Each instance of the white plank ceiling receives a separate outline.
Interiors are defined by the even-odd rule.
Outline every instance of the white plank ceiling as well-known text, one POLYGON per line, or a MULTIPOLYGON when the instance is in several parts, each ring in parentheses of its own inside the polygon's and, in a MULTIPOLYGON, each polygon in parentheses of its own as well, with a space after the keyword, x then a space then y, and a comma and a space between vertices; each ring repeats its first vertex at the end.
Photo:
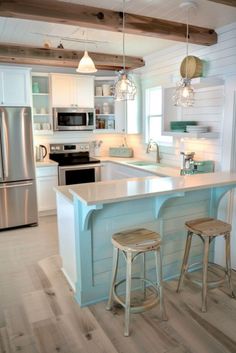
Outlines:
MULTIPOLYGON (((11 43, 26 44, 40 46, 46 41, 50 42, 52 47, 57 47, 61 39, 64 49, 84 50, 85 44, 75 40, 86 40, 97 41, 97 43, 87 43, 86 46, 89 51, 117 54, 122 54, 122 34, 108 31, 91 29, 85 29, 80 27, 25 20, 6 18, 0 18, 0 42, 5 43, 11 43), (75 41, 69 41, 68 38, 75 41)), ((181 22, 186 22, 186 12, 178 6, 184 1, 180 0, 127 0, 125 7, 126 12, 132 13, 181 22)), ((215 29, 236 21, 236 8, 214 3, 206 0, 196 0, 197 9, 190 12, 190 22, 191 24, 215 29)), ((176 42, 154 38, 149 38, 130 34, 125 36, 125 51, 127 55, 144 56, 152 53, 177 43, 176 42)), ((64 1, 109 9, 118 11, 122 11, 122 0, 62 0, 64 1)))

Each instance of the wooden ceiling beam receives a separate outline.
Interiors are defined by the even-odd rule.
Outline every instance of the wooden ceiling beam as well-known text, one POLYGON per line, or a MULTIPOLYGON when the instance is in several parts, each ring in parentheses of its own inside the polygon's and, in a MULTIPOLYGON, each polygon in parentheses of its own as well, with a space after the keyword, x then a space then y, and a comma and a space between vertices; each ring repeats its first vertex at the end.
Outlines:
POLYGON ((236 7, 236 0, 207 0, 209 1, 221 4, 226 5, 233 7, 236 7))
MULTIPOLYGON (((40 21, 87 27, 118 32, 122 32, 122 12, 113 11, 105 9, 65 2, 53 0, 0 0, 0 16, 5 17, 17 18, 40 21)), ((126 13, 125 18, 125 32, 127 33, 145 36, 154 37, 182 42, 186 40, 186 24, 144 16, 126 13)), ((189 25, 189 42, 202 45, 214 45, 217 41, 217 35, 214 29, 200 27, 189 25)))
MULTIPOLYGON (((0 62, 8 63, 27 64, 32 64, 52 66, 67 67, 76 68, 78 64, 84 53, 83 51, 78 51, 62 49, 54 48, 56 49, 49 49, 38 47, 27 46, 21 45, 11 45, 0 43, 0 62)), ((89 52, 90 57, 92 58, 97 68, 103 70, 118 70, 122 69, 123 65, 123 57, 120 55, 103 54, 99 53, 89 52)), ((141 57, 136 57, 126 56, 126 69, 133 69, 141 67, 145 65, 144 61, 141 57)))

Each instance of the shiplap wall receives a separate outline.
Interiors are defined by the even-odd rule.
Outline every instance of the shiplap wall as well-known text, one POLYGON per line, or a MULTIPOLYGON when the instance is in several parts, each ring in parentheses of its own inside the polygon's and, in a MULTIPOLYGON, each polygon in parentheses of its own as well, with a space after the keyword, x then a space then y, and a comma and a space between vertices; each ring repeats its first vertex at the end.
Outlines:
MULTIPOLYGON (((193 45, 189 45, 189 51, 190 55, 196 55, 204 61, 204 77, 221 77, 225 82, 229 76, 236 75, 236 22, 217 30, 218 36, 218 44, 209 47, 193 45)), ((178 43, 176 45, 160 51, 144 58, 146 64, 144 68, 135 71, 141 75, 143 93, 146 88, 162 85, 165 86, 170 86, 179 75, 179 69, 181 62, 186 55, 186 45, 178 43)), ((194 107, 186 109, 184 113, 184 119, 198 120, 200 124, 211 126, 212 131, 218 131, 222 133, 225 118, 225 124, 227 124, 227 117, 224 116, 224 86, 218 86, 201 89, 197 89, 196 94, 196 103, 194 107)), ((216 161, 216 169, 220 169, 221 149, 221 138, 217 139, 185 139, 183 140, 175 138, 169 145, 161 145, 160 148, 162 162, 178 167, 180 164, 180 151, 196 151, 196 159, 208 159, 216 161)), ((122 135, 101 135, 90 133, 57 133, 52 136, 35 136, 35 143, 42 143, 46 145, 56 142, 70 142, 99 140, 103 140, 101 151, 101 155, 107 155, 109 147, 123 144, 123 139, 122 135)), ((155 151, 147 154, 143 134, 138 135, 127 135, 127 143, 134 148, 135 157, 155 160, 155 151)))
MULTIPOLYGON (((217 30, 218 36, 218 44, 208 47, 189 45, 189 51, 190 55, 194 55, 200 58, 204 61, 204 77, 221 78, 225 81, 233 75, 236 75, 236 22, 217 30)), ((179 69, 181 62, 186 55, 186 45, 177 43, 176 46, 158 52, 144 58, 146 63, 145 68, 140 69, 143 92, 147 88, 160 85, 165 87, 170 86, 179 75, 179 69)), ((201 89, 196 89, 196 103, 194 107, 185 109, 184 114, 184 119, 192 120, 196 120, 200 123, 211 127, 212 131, 218 131, 221 133, 224 126, 227 122, 227 117, 224 118, 224 86, 218 86, 201 89)), ((182 139, 174 138, 172 143, 167 146, 162 145, 160 149, 161 152, 162 162, 178 166, 180 162, 179 152, 182 150, 189 151, 196 151, 196 159, 210 159, 216 161, 216 169, 220 169, 221 147, 221 138, 217 139, 182 139)), ((143 136, 133 136, 128 140, 137 146, 136 151, 136 157, 154 159, 156 154, 145 155, 145 146, 143 136)))
MULTIPOLYGON (((164 205, 161 211, 161 219, 157 219, 155 210, 156 201, 155 197, 104 204, 102 208, 92 213, 88 229, 79 228, 78 224, 81 222, 79 215, 81 210, 79 200, 76 201, 75 216, 77 226, 75 232, 77 259, 77 269, 76 298, 82 306, 94 303, 106 299, 108 294, 111 281, 112 251, 111 234, 124 230, 130 229, 134 227, 144 227, 160 233, 162 237, 163 275, 165 280, 178 277, 181 266, 186 237, 184 226, 185 221, 197 217, 206 217, 209 212, 209 204, 210 190, 205 188, 205 190, 186 192, 183 197, 175 197, 167 201, 164 205), (87 257, 82 255, 86 253, 87 257)), ((198 237, 193 237, 189 262, 191 264, 195 264, 202 261, 202 240, 198 237)), ((146 277, 155 281, 156 275, 154 268, 154 263, 153 254, 147 254, 146 260, 146 277)), ((133 263, 132 272, 134 276, 139 276, 142 268, 141 258, 137 258, 133 263)), ((121 279, 125 277, 125 261, 121 255, 119 265, 118 278, 121 279)), ((211 246, 210 258, 212 261, 213 253, 213 249, 211 246)))

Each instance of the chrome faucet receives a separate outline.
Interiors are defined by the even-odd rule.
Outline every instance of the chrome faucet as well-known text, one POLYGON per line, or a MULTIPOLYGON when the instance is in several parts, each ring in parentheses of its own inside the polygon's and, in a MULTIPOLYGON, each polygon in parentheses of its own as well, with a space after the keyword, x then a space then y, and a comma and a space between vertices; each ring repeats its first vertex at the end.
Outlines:
POLYGON ((152 146, 156 146, 156 163, 160 163, 161 157, 160 159, 160 154, 159 147, 158 143, 154 141, 151 139, 150 139, 147 146, 146 153, 150 153, 148 152, 152 151, 152 146))

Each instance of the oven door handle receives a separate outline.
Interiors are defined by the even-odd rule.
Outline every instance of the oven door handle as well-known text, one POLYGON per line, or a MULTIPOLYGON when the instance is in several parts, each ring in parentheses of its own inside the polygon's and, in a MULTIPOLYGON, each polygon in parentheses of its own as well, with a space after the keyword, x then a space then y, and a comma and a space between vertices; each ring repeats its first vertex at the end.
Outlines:
POLYGON ((86 169, 90 169, 92 168, 99 167, 100 169, 101 165, 100 163, 95 163, 97 164, 83 164, 79 165, 67 166, 59 166, 59 169, 62 170, 71 170, 86 169))

